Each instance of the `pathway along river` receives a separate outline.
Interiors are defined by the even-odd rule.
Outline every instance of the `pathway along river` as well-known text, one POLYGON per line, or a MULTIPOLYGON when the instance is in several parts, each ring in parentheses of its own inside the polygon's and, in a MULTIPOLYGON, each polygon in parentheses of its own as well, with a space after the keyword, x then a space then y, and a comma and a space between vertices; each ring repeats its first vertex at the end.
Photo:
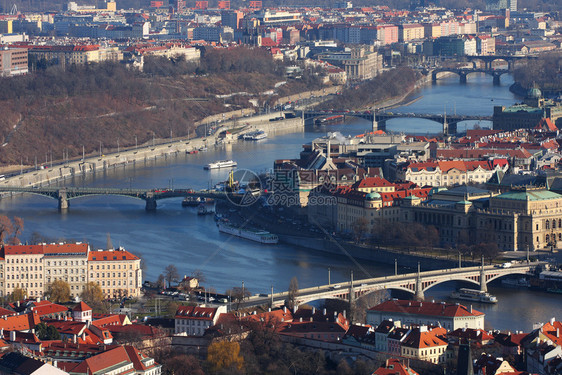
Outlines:
MULTIPOLYGON (((50 238, 62 238, 90 242, 95 249, 106 245, 106 234, 110 232, 114 246, 121 246, 143 256, 147 264, 145 279, 155 280, 168 264, 175 264, 182 275, 189 274, 196 269, 202 270, 207 279, 206 285, 220 292, 243 283, 253 293, 268 293, 272 285, 275 291, 287 290, 291 277, 296 276, 302 288, 327 283, 329 267, 332 282, 340 282, 348 279, 350 270, 354 270, 355 279, 367 277, 345 256, 329 255, 285 244, 266 246, 218 233, 212 216, 200 217, 193 208, 181 208, 181 199, 159 200, 157 212, 145 213, 143 201, 120 197, 92 197, 73 200, 68 214, 58 213, 56 201, 39 196, 27 195, 1 199, 0 207, 3 214, 22 217, 25 221, 25 241, 34 231, 50 238)), ((341 125, 315 129, 307 129, 304 133, 284 135, 257 142, 245 142, 195 155, 181 155, 176 159, 160 160, 147 167, 131 167, 66 182, 77 186, 154 188, 177 187, 206 188, 226 178, 227 171, 204 171, 202 166, 211 161, 222 159, 235 159, 239 167, 260 171, 271 168, 274 159, 297 157, 302 145, 328 131, 340 131, 345 134, 358 134, 369 128, 365 121, 356 121, 341 125)), ((447 113, 491 114, 495 105, 510 105, 518 100, 508 89, 511 77, 502 76, 502 86, 493 86, 491 76, 471 75, 466 85, 460 85, 457 77, 453 76, 422 88, 411 97, 424 96, 410 106, 394 109, 395 112, 442 113, 446 107, 447 113)), ((500 302, 496 306, 474 305, 486 312, 489 325, 498 329, 529 330, 534 322, 547 320, 562 310, 562 300, 559 296, 522 290, 508 290, 491 286, 491 292, 497 295, 500 302)), ((389 130, 415 132, 419 134, 436 133, 441 129, 438 124, 418 119, 388 121, 389 130)), ((427 299, 445 299, 456 285, 442 284, 426 292, 427 299)), ((361 262, 372 276, 392 274, 393 267, 361 262)))

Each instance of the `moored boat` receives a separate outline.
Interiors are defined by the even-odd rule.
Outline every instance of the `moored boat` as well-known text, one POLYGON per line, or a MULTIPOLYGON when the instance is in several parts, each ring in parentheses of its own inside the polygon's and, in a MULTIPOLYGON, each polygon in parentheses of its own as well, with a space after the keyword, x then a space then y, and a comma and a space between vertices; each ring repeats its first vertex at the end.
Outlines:
POLYGON ((278 236, 269 232, 262 230, 255 230, 244 228, 238 228, 223 221, 219 221, 217 224, 219 231, 228 234, 232 235, 246 239, 265 244, 278 244, 278 236))
POLYGON ((470 301, 488 303, 497 303, 497 298, 494 296, 486 292, 474 289, 462 288, 457 291, 451 293, 450 297, 456 299, 466 300, 470 301))

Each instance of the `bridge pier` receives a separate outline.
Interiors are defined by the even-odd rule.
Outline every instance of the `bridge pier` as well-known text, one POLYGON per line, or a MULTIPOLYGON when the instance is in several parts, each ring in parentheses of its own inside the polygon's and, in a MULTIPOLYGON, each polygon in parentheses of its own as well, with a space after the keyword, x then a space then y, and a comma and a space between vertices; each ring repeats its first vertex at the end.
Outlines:
POLYGON ((459 73, 460 81, 461 84, 466 84, 467 82, 467 74, 465 73, 459 73))
POLYGON ((425 298, 424 295, 422 283, 421 274, 420 264, 418 261, 418 274, 416 278, 416 283, 415 300, 420 301, 424 301, 425 298))
POLYGON ((58 193, 58 207, 59 211, 64 211, 68 210, 69 207, 69 203, 67 197, 66 189, 60 189, 58 193))
POLYGON ((480 274, 480 290, 484 292, 486 292, 488 291, 487 287, 486 278, 484 267, 484 260, 482 257, 482 262, 480 274))
POLYGON ((155 198, 153 197, 148 197, 146 200, 145 210, 148 211, 155 211, 157 207, 157 202, 155 198))
POLYGON ((432 73, 432 82, 435 83, 437 82, 437 73, 433 72, 432 73))
POLYGON ((498 74, 494 74, 493 77, 493 85, 498 86, 499 86, 501 81, 500 78, 501 76, 498 74))

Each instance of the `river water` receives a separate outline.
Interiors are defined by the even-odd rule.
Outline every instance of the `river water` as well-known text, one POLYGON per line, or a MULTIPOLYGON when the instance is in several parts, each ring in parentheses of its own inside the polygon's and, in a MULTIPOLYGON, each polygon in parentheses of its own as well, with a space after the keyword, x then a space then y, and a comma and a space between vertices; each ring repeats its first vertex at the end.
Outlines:
MULTIPOLYGON (((194 208, 181 208, 181 199, 159 200, 157 212, 147 213, 144 209, 144 201, 121 197, 89 197, 70 201, 70 210, 66 213, 58 213, 56 201, 40 196, 27 195, 7 198, 0 200, 0 211, 9 216, 19 216, 25 219, 24 240, 30 238, 35 231, 49 238, 62 238, 88 242, 95 248, 106 247, 106 233, 110 233, 113 245, 122 246, 136 254, 142 255, 147 265, 144 279, 155 280, 168 264, 175 264, 182 276, 198 269, 206 275, 206 285, 220 292, 243 283, 253 293, 286 290, 292 277, 297 276, 301 288, 327 283, 329 267, 332 282, 347 281, 352 269, 356 278, 393 274, 393 267, 361 262, 367 274, 358 269, 345 255, 331 255, 283 244, 272 246, 263 245, 218 233, 212 216, 199 217, 194 208)), ((101 187, 176 188, 206 188, 226 179, 227 171, 206 171, 201 167, 208 162, 223 159, 235 159, 240 167, 260 172, 270 169, 275 159, 297 157, 302 145, 329 131, 340 131, 345 134, 358 134, 368 129, 369 124, 361 119, 340 125, 306 129, 304 133, 282 135, 257 142, 238 143, 195 155, 181 155, 176 158, 156 161, 144 166, 137 165, 65 182, 69 185, 101 187)), ((507 90, 512 81, 510 76, 502 76, 502 86, 493 86, 491 76, 470 75, 467 84, 461 86, 455 76, 440 80, 437 84, 424 87, 412 95, 412 99, 421 96, 419 100, 408 106, 391 110, 396 112, 429 113, 454 113, 492 115, 493 105, 510 105, 519 100, 507 90)), ((562 310, 562 300, 559 296, 522 290, 509 290, 492 286, 491 290, 501 301, 495 306, 474 306, 486 313, 488 325, 498 329, 513 330, 529 330, 534 322, 547 320, 562 310)), ((440 131, 440 124, 418 119, 393 119, 386 124, 389 131, 431 134, 440 131)), ((442 283, 426 292, 427 298, 445 299, 455 286, 442 283)))

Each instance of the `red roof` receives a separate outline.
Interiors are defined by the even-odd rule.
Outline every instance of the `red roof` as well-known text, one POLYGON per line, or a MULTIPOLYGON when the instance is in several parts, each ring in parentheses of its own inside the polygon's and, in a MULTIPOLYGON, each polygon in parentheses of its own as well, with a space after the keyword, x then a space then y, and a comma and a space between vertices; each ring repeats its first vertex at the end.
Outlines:
POLYGON ((424 348, 429 348, 441 346, 447 346, 448 342, 437 336, 446 333, 446 330, 443 328, 437 328, 433 329, 425 327, 427 330, 420 328, 416 328, 411 331, 402 342, 403 346, 415 348, 419 349, 424 348))
POLYGON ((122 249, 117 249, 113 250, 103 250, 91 251, 88 257, 88 261, 103 261, 124 260, 139 260, 140 258, 134 255, 126 250, 122 249))
POLYGON ((422 302, 403 300, 391 299, 369 309, 370 311, 393 312, 405 314, 421 315, 450 317, 473 316, 480 316, 485 314, 476 310, 469 311, 464 305, 445 303, 422 302))
POLYGON ((82 301, 72 309, 72 311, 81 312, 87 311, 91 311, 93 309, 87 305, 87 304, 82 301))
POLYGON ((208 320, 212 321, 217 313, 217 308, 211 308, 195 306, 179 306, 176 312, 175 318, 178 319, 201 320, 208 320))
POLYGON ((381 365, 372 375, 419 375, 415 371, 409 368, 404 364, 402 364, 399 360, 394 358, 391 358, 386 360, 385 364, 381 365))

